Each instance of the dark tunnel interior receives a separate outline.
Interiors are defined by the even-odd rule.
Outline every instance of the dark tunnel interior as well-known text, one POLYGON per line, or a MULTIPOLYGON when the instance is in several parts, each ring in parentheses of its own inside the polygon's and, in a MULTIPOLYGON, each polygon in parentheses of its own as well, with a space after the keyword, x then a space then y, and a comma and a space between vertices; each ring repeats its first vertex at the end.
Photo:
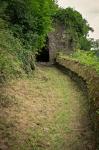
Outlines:
POLYGON ((49 62, 49 52, 48 43, 48 39, 47 37, 45 45, 36 56, 36 61, 39 62, 49 62))

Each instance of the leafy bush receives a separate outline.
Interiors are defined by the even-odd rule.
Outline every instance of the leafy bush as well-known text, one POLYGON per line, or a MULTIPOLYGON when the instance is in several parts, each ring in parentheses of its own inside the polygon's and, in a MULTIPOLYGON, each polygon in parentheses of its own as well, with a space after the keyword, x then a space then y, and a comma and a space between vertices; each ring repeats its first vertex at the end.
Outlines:
POLYGON ((22 64, 21 63, 17 58, 17 57, 9 53, 5 50, 4 49, 0 49, 0 82, 2 82, 6 80, 7 79, 13 78, 14 77, 18 77, 22 76, 23 72, 21 66, 22 64))
POLYGON ((32 71, 33 68, 34 70, 34 53, 25 49, 24 48, 24 47, 19 39, 14 37, 12 32, 8 29, 2 28, 0 30, 0 81, 4 81, 5 80, 13 77, 17 77, 22 76, 25 72, 28 73, 32 71))

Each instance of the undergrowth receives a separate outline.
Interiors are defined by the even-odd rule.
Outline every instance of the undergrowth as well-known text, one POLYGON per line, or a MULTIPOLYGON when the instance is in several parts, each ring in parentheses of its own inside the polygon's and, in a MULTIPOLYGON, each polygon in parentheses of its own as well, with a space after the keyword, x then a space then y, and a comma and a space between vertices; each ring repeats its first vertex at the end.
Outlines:
POLYGON ((13 77, 19 77, 24 74, 29 75, 31 74, 35 67, 35 54, 44 46, 47 34, 51 31, 52 27, 52 17, 51 17, 54 12, 54 8, 56 8, 56 4, 55 2, 51 0, 47 0, 43 2, 38 0, 28 0, 30 1, 24 0, 2 0, 4 1, 0 1, 0 82, 4 82, 5 80, 10 79, 13 77))
POLYGON ((13 32, 9 29, 7 24, 4 20, 0 19, 0 82, 4 82, 6 80, 16 77, 20 77, 24 75, 26 73, 31 73, 31 72, 34 68, 34 53, 31 51, 26 50, 19 39, 14 37, 13 32))

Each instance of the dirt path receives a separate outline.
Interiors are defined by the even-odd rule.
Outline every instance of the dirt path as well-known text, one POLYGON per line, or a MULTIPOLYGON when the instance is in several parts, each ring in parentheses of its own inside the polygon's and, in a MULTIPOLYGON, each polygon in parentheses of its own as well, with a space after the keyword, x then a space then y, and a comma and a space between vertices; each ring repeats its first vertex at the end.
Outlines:
POLYGON ((2 106, 0 109, 0 150, 95 150, 94 145, 94 138, 93 133, 91 130, 90 119, 89 121, 87 99, 79 89, 75 83, 67 76, 62 73, 54 67, 41 67, 43 68, 38 67, 38 68, 34 74, 30 79, 25 79, 21 80, 13 81, 6 86, 7 87, 2 88, 2 93, 1 97, 2 101, 2 106))

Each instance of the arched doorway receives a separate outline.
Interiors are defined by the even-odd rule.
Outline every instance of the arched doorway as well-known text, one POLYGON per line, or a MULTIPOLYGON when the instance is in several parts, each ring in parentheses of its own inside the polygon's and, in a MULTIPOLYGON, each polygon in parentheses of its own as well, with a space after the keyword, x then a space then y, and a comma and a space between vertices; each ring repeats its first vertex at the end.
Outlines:
POLYGON ((40 51, 37 55, 36 58, 37 62, 49 62, 49 52, 48 41, 49 43, 48 38, 46 38, 46 42, 45 45, 40 51))

